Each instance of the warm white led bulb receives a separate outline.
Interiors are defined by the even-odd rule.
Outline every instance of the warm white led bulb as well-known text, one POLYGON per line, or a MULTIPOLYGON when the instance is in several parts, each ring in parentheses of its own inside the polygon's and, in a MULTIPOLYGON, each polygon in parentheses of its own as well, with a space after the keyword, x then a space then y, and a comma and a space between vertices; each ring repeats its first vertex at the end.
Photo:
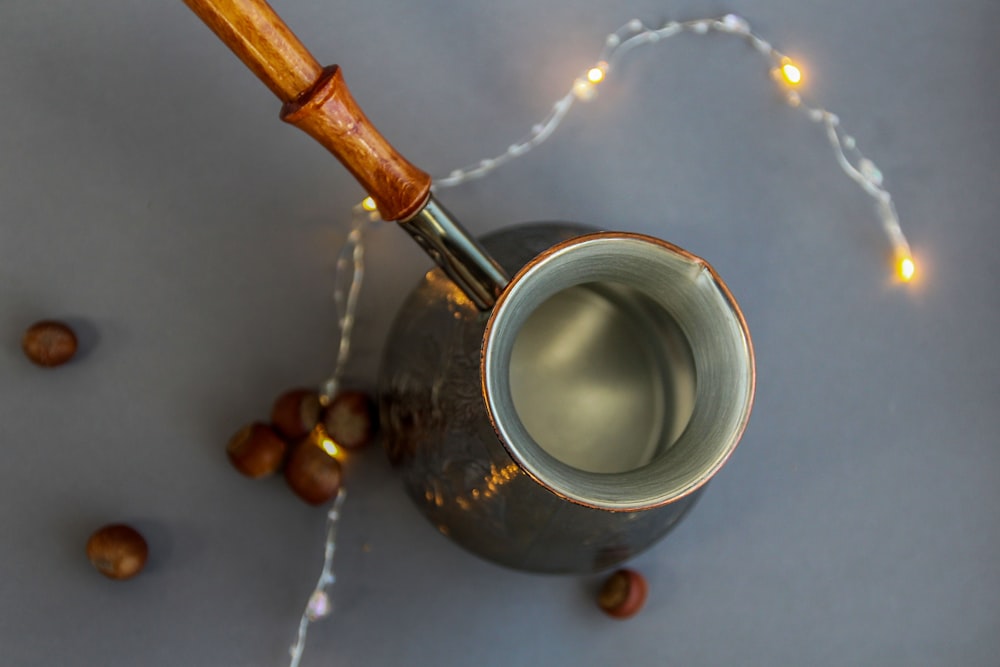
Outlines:
POLYGON ((914 278, 916 270, 915 264, 912 258, 908 256, 904 256, 899 261, 897 269, 899 277, 905 282, 909 282, 914 278))
POLYGON ((780 73, 781 77, 786 84, 792 86, 798 86, 802 81, 803 76, 801 69, 788 58, 783 58, 780 68, 780 73))
POLYGON ((328 437, 321 439, 321 447, 328 455, 334 458, 339 458, 341 452, 334 441, 328 437))
POLYGON ((606 75, 607 67, 608 67, 607 63, 601 62, 587 71, 587 78, 592 84, 597 84, 603 81, 606 75))

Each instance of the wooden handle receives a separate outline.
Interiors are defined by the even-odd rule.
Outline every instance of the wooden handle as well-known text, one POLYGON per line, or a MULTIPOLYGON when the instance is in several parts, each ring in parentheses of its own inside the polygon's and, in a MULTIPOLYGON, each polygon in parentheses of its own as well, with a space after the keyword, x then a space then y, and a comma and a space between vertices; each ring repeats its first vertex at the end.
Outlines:
POLYGON ((406 221, 420 211, 429 198, 431 180, 429 175, 408 162, 375 129, 353 99, 337 66, 323 68, 264 0, 183 0, 240 59, 284 104, 281 118, 305 131, 332 152, 373 198, 383 219, 393 221, 406 221))

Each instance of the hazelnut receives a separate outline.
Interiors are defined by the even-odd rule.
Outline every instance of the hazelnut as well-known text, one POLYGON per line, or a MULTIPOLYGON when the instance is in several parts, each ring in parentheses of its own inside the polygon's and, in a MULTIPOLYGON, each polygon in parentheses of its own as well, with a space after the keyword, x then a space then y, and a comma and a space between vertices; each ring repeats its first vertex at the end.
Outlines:
POLYGON ((87 557, 97 570, 109 578, 119 580, 131 578, 140 572, 144 566, 148 556, 148 546, 143 536, 130 526, 122 524, 111 524, 103 527, 91 535, 86 546, 87 557))
POLYGON ((281 435, 290 440, 297 440, 307 435, 319 421, 321 408, 317 392, 305 389, 295 389, 286 392, 277 398, 272 408, 271 419, 272 425, 281 435))
POLYGON ((306 502, 313 505, 320 505, 334 497, 339 490, 342 482, 342 471, 339 461, 324 449, 323 442, 329 442, 321 426, 317 426, 314 432, 295 447, 284 469, 286 481, 295 493, 306 502))
POLYGON ((619 569, 610 576, 604 583, 598 595, 598 605, 610 616, 622 619, 628 618, 638 613, 644 604, 647 596, 647 584, 644 577, 639 573, 630 569, 619 569))
POLYGON ((364 392, 356 391, 345 391, 337 395, 323 413, 323 424, 330 437, 338 444, 348 449, 358 449, 370 443, 375 431, 375 408, 373 400, 364 392))
POLYGON ((25 332, 22 339, 22 348, 28 359, 37 365, 44 367, 53 367, 61 365, 69 361, 74 355, 77 349, 77 339, 75 334, 69 326, 61 322, 50 320, 44 320, 31 325, 25 332))
POLYGON ((231 437, 227 445, 227 454, 234 467, 243 474, 255 479, 271 475, 280 468, 284 460, 288 446, 267 424, 256 422, 244 427, 231 437))

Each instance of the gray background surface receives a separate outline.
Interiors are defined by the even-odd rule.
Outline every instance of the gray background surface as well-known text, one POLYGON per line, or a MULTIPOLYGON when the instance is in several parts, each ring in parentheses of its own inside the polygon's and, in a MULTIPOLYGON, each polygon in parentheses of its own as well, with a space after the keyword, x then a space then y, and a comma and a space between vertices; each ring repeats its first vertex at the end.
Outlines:
MULTIPOLYGON (((599 577, 546 578, 509 571, 475 559, 444 539, 412 508, 377 448, 350 460, 333 617, 312 628, 305 665, 996 665, 1000 659, 1000 497, 997 215, 1000 205, 1000 43, 996 0, 750 1, 434 0, 412 3, 276 0, 275 5, 321 62, 339 62, 365 111, 403 153, 435 175, 500 152, 539 120, 576 74, 593 62, 607 33, 634 16, 652 23, 741 12, 774 45, 800 58, 810 79, 805 94, 834 112, 884 172, 920 263, 921 279, 907 288, 894 283, 872 203, 838 169, 820 128, 780 101, 760 59, 737 38, 684 36, 631 53, 591 104, 578 107, 548 144, 486 179, 441 196, 477 234, 523 219, 565 219, 659 235, 712 261, 740 301, 755 339, 759 375, 756 408, 742 445, 686 523, 633 564, 648 576, 652 592, 646 611, 626 624, 605 619, 590 602, 599 577)), ((272 397, 287 387, 320 382, 332 368, 335 328, 331 294, 334 259, 360 190, 325 151, 277 120, 278 104, 179 2, 142 3, 5 0, 0 7, 0 511, 0 662, 6 665, 273 665, 285 663, 297 616, 321 566, 325 512, 300 504, 277 479, 256 484, 233 473, 223 453, 226 439, 242 422, 265 417, 272 397), (93 572, 82 550, 96 526, 122 519, 146 533, 152 552, 147 571, 130 583, 109 582, 93 572), (42 317, 63 317, 78 326, 84 351, 70 366, 47 372, 28 365, 18 349, 23 327, 42 317)), ((350 377, 359 386, 372 387, 384 336, 397 305, 429 264, 404 234, 387 226, 370 234, 368 275, 350 377)))

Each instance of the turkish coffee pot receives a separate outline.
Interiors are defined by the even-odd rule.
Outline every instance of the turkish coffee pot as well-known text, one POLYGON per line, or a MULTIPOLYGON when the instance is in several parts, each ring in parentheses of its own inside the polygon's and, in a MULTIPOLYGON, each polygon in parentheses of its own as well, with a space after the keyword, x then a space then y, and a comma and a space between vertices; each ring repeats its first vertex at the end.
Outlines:
POLYGON ((635 555, 661 538, 683 517, 735 449, 750 415, 756 375, 751 341, 742 313, 725 284, 705 261, 663 240, 635 233, 597 230, 571 222, 518 224, 475 240, 431 194, 431 177, 404 159, 373 127, 353 99, 337 66, 321 67, 264 0, 185 0, 185 2, 282 102, 281 118, 311 135, 337 157, 372 197, 383 220, 398 222, 436 263, 405 301, 389 334, 378 382, 383 442, 411 497, 439 531, 476 554, 514 568, 548 573, 589 572, 608 568, 635 555))

